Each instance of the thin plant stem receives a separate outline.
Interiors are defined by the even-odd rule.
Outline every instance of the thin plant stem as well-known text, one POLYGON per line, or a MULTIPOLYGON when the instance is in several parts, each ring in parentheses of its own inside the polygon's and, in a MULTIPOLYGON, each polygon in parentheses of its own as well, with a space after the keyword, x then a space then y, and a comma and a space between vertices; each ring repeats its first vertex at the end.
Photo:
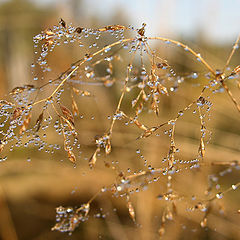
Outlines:
POLYGON ((235 43, 229 56, 224 67, 222 71, 224 73, 230 62, 232 58, 232 57, 234 54, 238 46, 238 44, 240 40, 240 33, 236 41, 235 42, 235 43))
POLYGON ((178 41, 162 37, 149 37, 146 39, 151 40, 160 40, 166 42, 170 42, 178 46, 180 46, 187 50, 197 58, 198 58, 203 65, 213 74, 214 77, 216 74, 212 67, 207 63, 201 55, 197 53, 192 49, 186 45, 178 41))

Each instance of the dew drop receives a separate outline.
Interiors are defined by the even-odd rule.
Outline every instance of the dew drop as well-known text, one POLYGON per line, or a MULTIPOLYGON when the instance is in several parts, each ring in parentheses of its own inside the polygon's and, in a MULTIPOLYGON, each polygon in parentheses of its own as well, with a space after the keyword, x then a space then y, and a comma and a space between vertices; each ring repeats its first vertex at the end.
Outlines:
POLYGON ((198 56, 197 59, 200 63, 201 61, 201 57, 200 53, 196 55, 198 56))
POLYGON ((183 111, 179 111, 178 114, 179 116, 183 116, 184 112, 183 114, 183 111))
POLYGON ((234 45, 233 49, 238 49, 239 48, 239 44, 235 44, 237 45, 234 45))
POLYGON ((192 74, 191 77, 191 78, 195 79, 198 78, 198 74, 196 72, 192 74))
POLYGON ((206 227, 207 225, 207 218, 204 218, 201 222, 200 224, 202 228, 206 227))
POLYGON ((223 198, 223 194, 220 192, 216 194, 217 199, 222 199, 223 198))

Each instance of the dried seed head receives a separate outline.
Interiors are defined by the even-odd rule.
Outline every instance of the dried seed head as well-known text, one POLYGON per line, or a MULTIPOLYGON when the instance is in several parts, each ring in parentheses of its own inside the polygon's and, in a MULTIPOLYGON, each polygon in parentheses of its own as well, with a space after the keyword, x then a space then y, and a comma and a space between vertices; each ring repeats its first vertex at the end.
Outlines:
POLYGON ((36 127, 37 125, 36 130, 36 132, 38 132, 41 126, 41 124, 43 120, 43 111, 39 116, 36 122, 36 127))
POLYGON ((1 141, 0 142, 0 153, 3 151, 4 147, 5 144, 1 141))
POLYGON ((20 135, 24 133, 26 130, 30 122, 31 118, 31 114, 30 114, 26 116, 20 129, 19 132, 20 135))
POLYGON ((82 32, 84 28, 80 27, 77 27, 75 30, 76 33, 80 34, 82 32))
POLYGON ((204 142, 202 136, 200 140, 199 150, 198 151, 201 158, 203 158, 205 155, 205 147, 204 142))
POLYGON ((62 27, 65 28, 66 28, 66 22, 61 18, 59 22, 62 27))
POLYGON ((156 64, 157 68, 162 69, 166 69, 170 66, 165 62, 160 62, 162 63, 158 63, 156 64))
POLYGON ((239 65, 235 68, 234 69, 232 72, 232 74, 236 74, 240 72, 240 65, 239 65))
POLYGON ((72 112, 66 107, 62 105, 60 105, 60 107, 62 111, 63 115, 68 119, 66 120, 69 120, 73 126, 74 124, 74 120, 72 112))
POLYGON ((68 155, 68 159, 73 163, 77 162, 76 161, 76 158, 74 153, 69 149, 67 151, 68 155))
POLYGON ((99 151, 100 153, 100 148, 97 148, 89 160, 89 167, 92 168, 95 166, 97 159, 97 155, 99 151))
POLYGON ((127 205, 129 212, 130 216, 135 223, 135 212, 134 208, 132 204, 133 203, 129 201, 128 200, 127 205))
POLYGON ((75 116, 79 115, 79 112, 77 104, 74 98, 72 96, 72 111, 75 116))
POLYGON ((105 148, 105 152, 107 155, 110 154, 111 150, 111 144, 109 139, 108 138, 105 148))
POLYGON ((200 223, 201 227, 203 228, 207 226, 207 218, 205 217, 200 223))

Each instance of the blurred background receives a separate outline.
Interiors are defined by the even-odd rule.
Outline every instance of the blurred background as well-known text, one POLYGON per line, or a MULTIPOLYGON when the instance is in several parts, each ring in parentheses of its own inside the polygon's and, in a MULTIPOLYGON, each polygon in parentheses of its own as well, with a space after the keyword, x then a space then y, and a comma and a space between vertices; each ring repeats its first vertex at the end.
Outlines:
POLYGON ((1 45, 0 58, 0 75, 1 91, 3 92, 13 88, 15 86, 29 81, 30 64, 33 60, 33 49, 32 38, 41 31, 57 23, 61 16, 66 22, 87 27, 94 27, 113 24, 130 25, 136 27, 140 27, 143 22, 147 23, 146 32, 147 36, 165 36, 176 39, 184 39, 186 43, 194 44, 208 52, 208 57, 219 69, 225 63, 226 55, 238 35, 239 29, 238 24, 240 17, 238 10, 240 6, 240 2, 236 0, 230 2, 226 0, 206 0, 195 2, 188 0, 172 0, 168 1, 154 0, 129 1, 123 0, 114 1, 108 0, 97 1, 93 0, 44 0, 40 1, 36 0, 0 0, 0 28, 1 34, 0 41, 1 45))
MULTIPOLYGON (((34 149, 20 150, 9 154, 8 160, 0 163, 0 240, 79 239, 157 239, 156 233, 161 221, 162 207, 165 203, 155 198, 166 190, 166 178, 147 191, 137 194, 133 201, 137 214, 137 221, 142 227, 136 226, 129 218, 125 200, 121 199, 112 199, 110 194, 103 195, 94 202, 92 215, 99 213, 106 215, 106 219, 95 217, 84 223, 70 236, 64 233, 52 232, 51 228, 55 223, 55 208, 59 206, 78 206, 87 201, 101 187, 114 181, 115 174, 101 164, 93 171, 89 170, 87 161, 94 149, 94 136, 107 130, 110 122, 105 119, 115 111, 115 105, 109 103, 117 103, 116 90, 109 88, 95 90, 94 94, 104 106, 91 99, 80 104, 81 114, 85 117, 76 119, 79 129, 83 129, 80 141, 86 149, 77 168, 73 168, 64 155, 36 154, 34 149), (32 161, 26 160, 29 155, 32 161)), ((42 31, 56 25, 61 18, 75 26, 96 28, 112 24, 129 25, 139 28, 145 22, 147 36, 161 36, 179 40, 201 53, 215 69, 222 69, 240 30, 240 0, 204 0, 200 1, 184 0, 100 0, 0 0, 0 96, 3 100, 14 87, 32 83, 31 65, 34 61, 33 37, 42 31)), ((239 192, 229 193, 217 206, 224 208, 225 213, 221 215, 214 212, 209 215, 209 230, 199 227, 199 220, 204 216, 200 214, 196 217, 179 210, 180 217, 167 227, 166 239, 240 239, 239 215, 237 211, 240 199, 239 192), (171 226, 175 226, 172 232, 171 226)), ((225 93, 218 93, 212 99, 214 106, 211 112, 212 116, 208 127, 213 131, 211 143, 207 147, 206 161, 240 161, 240 135, 239 114, 225 93)), ((115 150, 110 158, 120 162, 120 166, 125 172, 130 167, 132 171, 144 168, 142 160, 136 150, 140 149, 150 165, 159 166, 159 159, 166 156, 169 146, 169 138, 164 136, 143 142, 132 141, 136 138, 136 131, 121 134, 125 126, 118 126, 116 130, 116 137, 113 144, 115 150)), ((174 183, 175 188, 185 195, 189 195, 193 189, 200 198, 206 189, 209 174, 223 172, 225 167, 215 167, 187 173, 178 176, 174 183)), ((176 48, 153 42, 153 47, 165 57, 178 75, 195 72, 203 75, 207 72, 192 60, 191 56, 176 48)), ((198 119, 189 114, 180 122, 177 137, 183 159, 191 159, 198 147, 199 127, 198 119)), ((175 115, 199 94, 200 89, 192 87, 192 82, 186 82, 172 98, 163 97, 161 104, 160 122, 164 122, 175 115)), ((51 58, 55 68, 55 76, 64 71, 77 57, 78 52, 61 50, 51 58)), ((239 172, 233 171, 220 179, 221 189, 217 185, 215 191, 223 190, 240 180, 239 172)), ((240 52, 237 51, 230 64, 231 69, 239 64, 240 52)), ((239 96, 236 82, 232 82, 231 88, 235 96, 239 96)), ((50 141, 54 142, 54 135, 50 135, 50 141)), ((152 119, 144 118, 151 125, 152 119)))

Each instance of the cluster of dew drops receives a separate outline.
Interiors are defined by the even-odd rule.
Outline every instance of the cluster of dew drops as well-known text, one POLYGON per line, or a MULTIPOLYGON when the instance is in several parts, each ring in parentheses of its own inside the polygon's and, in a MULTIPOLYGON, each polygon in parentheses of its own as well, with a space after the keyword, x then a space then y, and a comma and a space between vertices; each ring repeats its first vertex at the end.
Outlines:
MULTIPOLYGON (((25 85, 25 86, 14 89, 10 95, 11 99, 10 101, 1 100, 0 119, 0 132, 1 146, 10 145, 9 150, 10 152, 17 148, 26 148, 33 147, 41 151, 52 154, 56 151, 62 149, 61 144, 51 143, 47 143, 47 132, 50 125, 52 125, 57 134, 65 137, 65 144, 69 151, 73 151, 75 147, 80 150, 80 145, 74 129, 69 129, 69 124, 53 118, 47 115, 47 109, 53 103, 53 99, 46 100, 42 108, 43 116, 40 115, 34 120, 36 124, 30 124, 25 130, 22 126, 29 124, 31 112, 33 107, 32 106, 38 95, 44 88, 35 87, 34 85, 25 85), (19 128, 21 132, 19 135, 19 128)), ((70 24, 67 25, 62 19, 59 24, 51 29, 44 31, 33 38, 36 60, 31 66, 33 75, 33 82, 46 80, 47 73, 52 70, 47 60, 48 55, 52 53, 54 49, 62 44, 70 44, 77 43, 79 47, 86 47, 84 43, 90 36, 97 40, 87 45, 88 51, 98 51, 100 48, 96 41, 101 39, 103 30, 109 33, 118 41, 123 42, 121 45, 124 49, 128 49, 130 54, 139 50, 136 40, 124 43, 126 29, 120 27, 116 30, 111 28, 93 29, 78 27, 74 27, 70 24), (36 67, 40 68, 43 74, 39 80, 37 72, 36 67)), ((54 229, 65 232, 69 232, 77 226, 80 221, 86 221, 88 218, 89 205, 83 205, 79 209, 57 207, 57 223, 54 229), (65 224, 61 224, 62 219, 66 219, 65 224)), ((204 123, 211 117, 209 113, 212 106, 210 99, 201 97, 196 102, 196 108, 200 109, 202 113, 200 114, 201 124, 201 138, 205 139, 207 131, 204 123)), ((208 175, 209 187, 205 195, 210 195, 214 185, 216 190, 220 190, 219 178, 227 174, 232 172, 233 168, 239 169, 239 164, 234 164, 217 174, 208 175)), ((175 83, 169 88, 170 92, 175 92, 183 81, 188 78, 197 79, 200 75, 195 72, 183 77, 177 76, 171 68, 170 74, 166 77, 175 83)), ((88 79, 96 77, 92 71, 91 62, 94 58, 88 53, 84 56, 84 60, 90 65, 85 66, 84 71, 88 79)), ((195 159, 187 161, 177 159, 173 163, 173 165, 179 164, 190 165, 189 169, 198 166, 200 159, 200 155, 195 159)), ((189 110, 190 107, 178 112, 177 118, 173 121, 169 121, 170 128, 163 132, 171 138, 172 136, 172 126, 177 122, 178 118, 183 116, 185 111, 189 110)), ((146 68, 142 66, 140 77, 140 82, 136 85, 140 89, 144 88, 143 80, 148 78, 146 68)), ((56 81, 48 80, 48 85, 56 87, 66 76, 66 74, 62 74, 56 81)), ((124 180, 115 188, 120 192, 124 188, 132 184, 128 181, 124 180)), ((147 164, 147 161, 141 153, 140 149, 137 149, 137 154, 140 154, 140 158, 144 160, 144 165, 150 171, 154 171, 153 167, 147 164)), ((112 49, 108 47, 101 54, 105 60, 110 61, 114 58, 107 56, 112 49)), ((54 101, 61 104, 61 96, 65 88, 60 88, 57 92, 54 101)), ((115 118, 122 121, 123 116, 121 113, 117 113, 112 116, 107 116, 108 120, 115 118)), ((213 88, 217 85, 217 81, 211 80, 208 88, 213 88)), ((221 199, 225 193, 217 192, 215 195, 217 199, 221 199)), ((211 92, 215 93, 222 92, 223 88, 216 88, 211 92)), ((135 83, 139 78, 133 75, 130 82, 135 83)), ((7 160, 7 156, 3 156, 0 160, 2 162, 7 160)), ((126 28, 135 32, 138 30, 131 27, 126 28)), ((162 163, 167 162, 168 158, 164 156, 162 163)), ((235 191, 238 186, 233 184, 231 187, 235 191)), ((74 70, 79 62, 69 68, 74 70)), ((155 182, 160 178, 155 178, 154 180, 150 179, 149 182, 155 182)), ((202 206, 201 211, 206 212, 207 208, 202 206)), ((135 121, 127 121, 125 124, 133 123, 135 121)), ((207 74, 205 79, 210 79, 209 74, 207 74)), ((96 215, 104 218, 105 214, 96 215)), ((127 172, 130 173, 132 169, 128 168, 127 172)), ((192 110, 195 115, 197 110, 192 110)), ((181 150, 176 149, 176 154, 181 150)), ((32 161, 28 157, 26 161, 32 161)), ((191 198, 195 201, 195 195, 191 198)), ((162 175, 167 175, 165 171, 162 175)), ((127 194, 122 194, 119 196, 124 196, 127 194)), ((168 201, 167 196, 164 200, 168 201)), ((210 137, 206 142, 210 141, 210 137)), ((136 104, 133 101, 132 105, 136 104)))
MULTIPOLYGON (((58 144, 50 144, 46 141, 47 137, 47 130, 54 120, 53 127, 59 135, 65 134, 66 138, 66 143, 71 142, 70 138, 73 134, 73 132, 67 128, 67 124, 64 123, 60 126, 59 120, 55 120, 50 116, 41 116, 41 127, 37 126, 40 116, 36 119, 32 120, 35 116, 30 116, 31 112, 34 107, 32 105, 44 90, 44 87, 35 87, 37 80, 39 85, 46 80, 48 76, 47 73, 51 71, 51 68, 47 60, 48 55, 53 52, 56 47, 62 44, 70 44, 77 43, 79 47, 85 47, 84 42, 89 36, 93 36, 97 42, 101 37, 101 32, 107 29, 98 30, 79 27, 73 27, 72 24, 67 24, 61 19, 58 25, 52 27, 52 29, 48 29, 35 36, 33 39, 34 44, 35 62, 31 64, 34 85, 26 85, 14 88, 10 93, 10 101, 1 100, 0 118, 1 118, 0 126, 1 128, 0 132, 1 136, 0 140, 1 148, 10 145, 9 150, 10 152, 17 148, 28 148, 32 146, 36 148, 40 151, 44 150, 47 153, 53 153, 62 147, 58 144), (28 117, 30 121, 35 121, 35 125, 31 126, 31 122, 19 135, 19 128, 21 129, 28 117), (39 74, 39 68, 42 73, 43 74, 39 74)), ((113 30, 110 28, 106 31, 120 41, 124 39, 124 29, 113 30)), ((67 74, 61 74, 54 83, 52 79, 48 80, 48 83, 43 85, 57 87, 58 85, 67 74)), ((51 98, 44 103, 42 110, 44 114, 53 101, 51 98)), ((60 104, 60 99, 64 89, 60 88, 56 95, 56 102, 60 104)), ((94 74, 89 74, 90 65, 87 65, 84 70, 87 77, 94 77, 94 74)), ((95 41, 86 47, 90 50, 94 48, 99 49, 99 47, 95 41)), ((74 138, 72 146, 80 147, 80 145, 77 138, 74 138)), ((85 59, 89 62, 93 59, 89 54, 85 54, 85 59)), ((101 55, 107 54, 112 49, 107 47, 101 55)), ((7 161, 7 156, 4 156, 0 161, 7 161)), ((104 57, 108 61, 112 60, 112 57, 104 57)), ((122 43, 123 48, 128 48, 129 46, 122 43)), ((73 64, 70 69, 77 67, 73 64)), ((131 27, 127 28, 131 30, 135 29, 131 27)), ((29 157, 26 160, 31 161, 29 157)), ((79 118, 83 118, 82 114, 79 118)), ((90 119, 94 119, 93 115, 90 119)))

